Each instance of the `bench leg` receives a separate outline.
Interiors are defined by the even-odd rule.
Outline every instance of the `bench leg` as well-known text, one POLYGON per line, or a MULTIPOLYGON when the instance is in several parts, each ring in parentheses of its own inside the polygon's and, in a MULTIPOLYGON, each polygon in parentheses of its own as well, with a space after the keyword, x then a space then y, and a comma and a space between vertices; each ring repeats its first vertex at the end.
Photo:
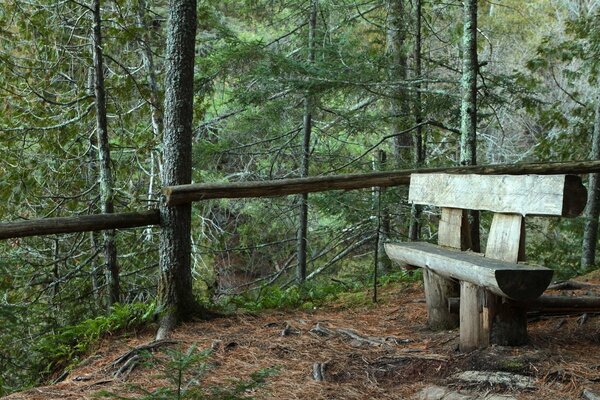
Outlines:
POLYGON ((428 310, 428 325, 431 330, 449 330, 458 327, 459 319, 458 314, 449 312, 448 303, 447 299, 451 297, 457 297, 459 294, 459 288, 457 283, 442 277, 430 271, 423 269, 424 286, 427 306, 428 310))
MULTIPOLYGON (((428 325, 431 330, 448 330, 457 328, 459 325, 459 315, 455 313, 451 313, 448 308, 448 299, 452 297, 458 297, 460 293, 460 288, 458 283, 442 277, 430 271, 423 270, 424 282, 424 287, 428 310, 428 325)), ((464 250, 468 249, 470 244, 467 214, 465 210, 450 208, 442 208, 438 234, 438 244, 444 246, 464 250)))
POLYGON ((484 334, 489 340, 489 344, 493 344, 507 346, 518 346, 528 344, 526 308, 522 305, 510 300, 495 295, 486 291, 485 297, 483 325, 485 330, 484 334))
POLYGON ((480 347, 485 347, 485 342, 482 329, 482 298, 483 289, 474 284, 466 282, 460 282, 460 342, 459 347, 461 352, 468 352, 476 349, 480 347))

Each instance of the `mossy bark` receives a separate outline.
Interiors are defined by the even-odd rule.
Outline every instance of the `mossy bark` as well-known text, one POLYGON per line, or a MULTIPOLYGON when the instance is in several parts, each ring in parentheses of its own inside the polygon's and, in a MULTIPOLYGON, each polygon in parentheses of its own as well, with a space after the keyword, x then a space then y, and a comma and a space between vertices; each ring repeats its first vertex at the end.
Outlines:
MULTIPOLYGON (((308 194, 304 193, 299 196, 300 207, 299 216, 299 227, 297 237, 297 279, 299 283, 303 283, 306 279, 307 271, 307 255, 308 211, 308 194)), ((305 93, 304 106, 303 129, 301 157, 301 167, 300 176, 305 177, 309 176, 310 149, 310 145, 312 130, 312 117, 314 106, 314 99, 310 89, 305 93)), ((315 44, 318 4, 318 0, 312 0, 309 18, 308 59, 308 63, 314 63, 315 59, 315 44)))
MULTIPOLYGON (((196 23, 196 0, 170 0, 167 35, 165 98, 165 128, 163 140, 163 165, 162 182, 164 186, 173 185, 190 184, 192 176, 192 157, 191 153, 192 141, 193 95, 196 23)), ((158 294, 159 308, 163 313, 157 339, 165 338, 178 321, 188 318, 196 313, 199 308, 192 291, 191 259, 191 204, 168 206, 163 204, 160 208, 161 224, 159 251, 159 262, 160 274, 158 294)))
MULTIPOLYGON (((110 149, 108 134, 106 95, 104 80, 104 72, 102 46, 101 17, 100 0, 94 0, 92 5, 93 15, 93 28, 92 32, 94 76, 94 88, 96 115, 96 133, 99 179, 101 210, 103 214, 114 214, 114 183, 111 164, 110 149)), ((114 230, 105 230, 103 234, 104 248, 104 255, 106 270, 106 279, 109 290, 109 306, 120 301, 120 288, 119 267, 117 261, 117 253, 114 230)))
MULTIPOLYGON (((598 233, 598 224, 600 212, 600 174, 595 173, 589 175, 588 192, 588 196, 587 205, 584 214, 585 220, 583 241, 582 250, 581 266, 582 270, 586 270, 594 265, 595 261, 598 233)), ((592 149, 590 155, 590 159, 595 160, 600 160, 600 95, 596 100, 596 105, 595 118, 592 141, 592 149)))

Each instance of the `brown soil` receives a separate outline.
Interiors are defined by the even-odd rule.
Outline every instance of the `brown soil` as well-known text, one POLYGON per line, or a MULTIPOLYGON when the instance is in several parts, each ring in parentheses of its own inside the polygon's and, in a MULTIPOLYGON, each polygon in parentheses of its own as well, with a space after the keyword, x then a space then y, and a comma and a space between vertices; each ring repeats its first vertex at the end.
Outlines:
MULTIPOLYGON (((178 343, 162 346, 154 351, 152 362, 139 364, 126 379, 113 377, 112 361, 133 347, 152 341, 154 333, 150 330, 127 337, 107 338, 60 383, 13 394, 5 399, 97 399, 101 390, 129 398, 141 398, 143 390, 151 391, 171 385, 165 377, 175 348, 185 352, 194 344, 198 350, 213 349, 204 361, 188 368, 183 380, 189 382, 195 379, 204 392, 218 398, 235 398, 215 395, 215 391, 233 391, 238 384, 238 398, 275 399, 398 399, 411 398, 424 387, 432 384, 457 386, 450 376, 462 370, 489 370, 513 372, 534 377, 538 389, 527 392, 516 392, 510 388, 496 387, 470 388, 484 392, 506 393, 521 399, 579 399, 584 388, 600 394, 600 316, 587 315, 583 324, 581 315, 541 317, 529 322, 530 345, 513 348, 495 346, 467 354, 457 353, 458 331, 432 332, 425 328, 426 314, 421 285, 416 284, 411 286, 397 285, 384 290, 379 304, 351 308, 338 304, 310 311, 268 311, 255 315, 238 315, 206 322, 189 323, 178 328, 172 336, 178 343), (384 343, 362 344, 344 335, 321 336, 310 331, 317 323, 329 329, 348 328, 361 335, 377 338, 384 343), (249 381, 251 375, 267 368, 274 370, 261 384, 239 389, 239 383, 249 381), (313 369, 316 362, 323 365, 325 381, 319 383, 313 379, 313 369), (291 327, 289 336, 280 335, 287 325, 291 327)), ((562 291, 566 295, 581 295, 586 292, 562 291)))

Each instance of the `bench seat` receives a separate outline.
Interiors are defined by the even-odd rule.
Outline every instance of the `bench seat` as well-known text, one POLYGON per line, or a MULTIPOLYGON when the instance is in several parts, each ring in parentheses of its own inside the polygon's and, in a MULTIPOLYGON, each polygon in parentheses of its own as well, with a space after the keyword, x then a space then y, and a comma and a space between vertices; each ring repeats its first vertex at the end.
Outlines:
POLYGON ((397 262, 428 269, 446 278, 469 282, 485 288, 498 295, 517 301, 526 301, 538 298, 550 284, 553 273, 551 269, 544 267, 513 263, 487 258, 478 253, 458 251, 424 242, 411 242, 409 243, 389 243, 385 245, 386 252, 391 259, 397 262))

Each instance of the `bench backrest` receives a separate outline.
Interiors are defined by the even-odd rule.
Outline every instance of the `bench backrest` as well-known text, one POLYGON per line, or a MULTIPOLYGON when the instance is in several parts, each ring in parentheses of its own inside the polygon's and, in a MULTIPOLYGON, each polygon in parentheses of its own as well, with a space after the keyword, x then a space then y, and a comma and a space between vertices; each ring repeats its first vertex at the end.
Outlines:
POLYGON ((501 213, 528 215, 563 216, 572 217, 580 214, 584 209, 586 202, 586 190, 581 181, 580 177, 573 175, 469 175, 447 174, 412 174, 409 191, 409 202, 441 207, 490 211, 501 213))

